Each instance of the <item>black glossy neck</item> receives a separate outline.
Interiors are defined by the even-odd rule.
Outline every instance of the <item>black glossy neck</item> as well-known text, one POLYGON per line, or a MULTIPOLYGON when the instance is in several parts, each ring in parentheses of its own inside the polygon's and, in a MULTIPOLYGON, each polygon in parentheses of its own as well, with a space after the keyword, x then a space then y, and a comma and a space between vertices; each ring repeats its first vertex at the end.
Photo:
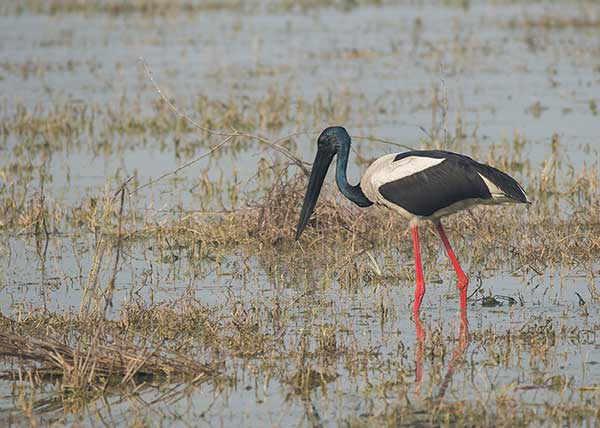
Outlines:
POLYGON ((350 185, 347 179, 347 167, 349 158, 350 146, 350 141, 341 144, 337 154, 336 171, 336 181, 339 189, 343 195, 360 207, 367 207, 374 204, 365 195, 360 187, 360 183, 355 186, 350 185))

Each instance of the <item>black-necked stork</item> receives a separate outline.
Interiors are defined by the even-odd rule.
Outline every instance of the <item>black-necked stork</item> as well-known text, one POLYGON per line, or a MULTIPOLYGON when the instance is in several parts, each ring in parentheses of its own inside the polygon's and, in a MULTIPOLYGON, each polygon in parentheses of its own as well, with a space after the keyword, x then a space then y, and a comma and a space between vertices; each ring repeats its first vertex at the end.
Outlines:
POLYGON ((461 308, 466 308, 468 280, 460 265, 441 224, 441 218, 478 204, 529 203, 523 187, 515 180, 504 172, 460 154, 437 150, 422 150, 382 156, 370 165, 357 186, 350 185, 347 180, 347 171, 351 142, 350 136, 343 127, 329 127, 319 135, 317 154, 313 165, 296 232, 295 239, 299 239, 313 211, 329 166, 337 154, 336 181, 341 193, 361 208, 377 204, 390 208, 409 220, 412 234, 416 274, 415 302, 413 311, 418 314, 425 290, 421 260, 418 226, 425 219, 434 223, 457 274, 461 308))

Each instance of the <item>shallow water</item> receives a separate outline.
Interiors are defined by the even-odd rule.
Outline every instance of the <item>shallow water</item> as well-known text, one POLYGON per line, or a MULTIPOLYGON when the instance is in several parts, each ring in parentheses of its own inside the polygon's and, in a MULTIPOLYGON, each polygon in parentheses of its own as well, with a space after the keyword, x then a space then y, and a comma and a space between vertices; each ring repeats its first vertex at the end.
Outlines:
MULTIPOLYGON (((576 170, 600 164, 599 121, 595 105, 600 103, 600 26, 534 25, 543 16, 600 20, 600 4, 542 3, 472 3, 467 10, 443 4, 364 6, 343 10, 316 7, 303 12, 260 6, 253 14, 228 10, 166 16, 87 14, 34 15, 29 13, 0 16, 0 93, 3 117, 13 117, 18 102, 31 111, 38 105, 47 110, 62 104, 110 106, 151 118, 158 96, 138 60, 144 57, 162 89, 194 119, 203 114, 190 108, 200 95, 223 101, 262 98, 272 87, 288 93, 294 103, 312 104, 322 97, 354 136, 371 135, 417 148, 436 127, 441 136, 454 134, 459 120, 467 137, 451 146, 486 161, 489 152, 511 153, 515 132, 526 138, 519 157, 527 165, 516 177, 525 181, 528 171, 540 171, 553 154, 552 135, 558 134, 560 161, 576 170), (432 89, 449 100, 446 120, 439 105, 432 118, 432 89), (340 98, 351 104, 349 112, 335 102, 340 98)), ((360 377, 338 361, 335 378, 306 396, 295 393, 278 366, 270 379, 261 368, 261 359, 227 357, 228 372, 237 379, 234 386, 217 391, 205 384, 180 395, 175 403, 146 404, 161 396, 160 388, 148 390, 135 397, 107 397, 76 413, 42 407, 33 413, 45 424, 57 419, 99 426, 106 420, 124 425, 140 415, 152 424, 279 425, 334 425, 346 422, 367 423, 369 417, 406 404, 425 411, 441 385, 440 358, 428 357, 419 362, 417 333, 409 309, 413 293, 413 283, 362 284, 348 288, 341 279, 329 284, 290 284, 270 274, 256 255, 237 254, 217 265, 207 261, 191 276, 188 259, 161 255, 143 242, 129 247, 118 277, 111 316, 116 316, 122 304, 132 299, 149 303, 172 302, 191 297, 220 311, 229 311, 232 300, 247 305, 301 299, 290 315, 295 326, 280 339, 294 347, 303 328, 334 324, 342 327, 337 339, 367 355, 360 377), (311 300, 330 303, 326 312, 308 315, 311 300), (382 300, 394 315, 383 321, 376 313, 382 300), (420 386, 414 381, 417 366, 422 363, 424 376, 420 386)), ((452 375, 445 398, 449 401, 497 399, 502 393, 535 409, 544 404, 597 402, 599 393, 579 388, 600 385, 599 307, 590 296, 600 266, 550 268, 539 274, 530 271, 488 270, 467 263, 474 290, 480 274, 483 293, 513 297, 518 304, 488 308, 475 301, 468 309, 469 332, 477 338, 459 353, 471 369, 459 366, 452 375), (477 335, 492 329, 499 333, 549 323, 557 329, 578 327, 585 335, 573 340, 561 335, 543 360, 527 345, 515 350, 504 364, 493 360, 492 352, 477 335), (548 387, 553 375, 568 379, 568 384, 548 387), (576 291, 588 302, 580 307, 576 291)), ((173 131, 158 136, 150 132, 104 134, 101 123, 91 132, 81 130, 48 157, 32 148, 25 157, 15 152, 23 137, 13 133, 0 140, 0 169, 34 167, 30 193, 40 190, 39 172, 44 166, 46 198, 78 206, 82 200, 101 195, 135 172, 140 185, 187 162, 193 155, 176 149, 173 131), (98 150, 102 141, 121 146, 119 150, 98 150)), ((72 236, 66 233, 53 236, 43 259, 32 237, 4 233, 0 259, 0 312, 8 317, 37 310, 78 311, 93 255, 94 234, 72 236)), ((138 193, 132 203, 153 212, 213 207, 196 187, 200 174, 240 187, 255 174, 261 156, 274 163, 282 158, 252 143, 242 148, 199 163, 176 174, 178 181, 165 180, 138 193)), ((441 334, 447 343, 458 346, 460 322, 453 272, 439 249, 439 283, 428 284, 422 319, 428 339, 441 334)), ((294 138, 293 152, 308 162, 312 160, 315 136, 325 125, 318 110, 300 116, 291 106, 290 117, 277 127, 257 126, 255 132, 273 139, 303 130, 309 133, 294 138)), ((0 420, 24 423, 26 419, 7 381, 0 381, 0 420)), ((357 138, 353 146, 365 157, 375 157, 396 148, 357 138)), ((208 150, 205 137, 189 131, 176 136, 186 143, 198 140, 193 156, 208 150)), ((350 179, 357 180, 363 167, 351 166, 350 179)), ((441 367, 447 372, 453 356, 444 355, 441 367)), ((51 397, 52 386, 37 398, 51 397)), ((288 377, 298 368, 290 362, 288 377)), ((249 186, 260 194, 259 182, 249 186)), ((558 176, 570 175, 567 167, 558 176)))

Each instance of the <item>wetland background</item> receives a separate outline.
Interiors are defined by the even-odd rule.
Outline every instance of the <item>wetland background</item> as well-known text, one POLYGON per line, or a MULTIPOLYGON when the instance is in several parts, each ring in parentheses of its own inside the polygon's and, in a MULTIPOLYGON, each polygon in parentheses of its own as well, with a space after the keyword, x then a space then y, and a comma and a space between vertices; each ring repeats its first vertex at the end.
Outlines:
POLYGON ((239 1, 132 1, 19 0, 0 4, 0 424, 5 425, 249 425, 258 426, 477 425, 595 425, 600 417, 600 288, 600 153, 600 3, 592 2, 303 0, 239 1), (534 205, 480 209, 450 217, 444 224, 471 281, 467 328, 460 320, 455 275, 432 228, 422 231, 427 290, 420 323, 410 317, 414 284, 411 242, 403 220, 381 208, 360 210, 341 198, 331 180, 300 243, 292 240, 318 132, 333 124, 345 126, 353 137, 351 182, 379 155, 409 148, 439 148, 461 152, 505 170, 523 184, 534 205))

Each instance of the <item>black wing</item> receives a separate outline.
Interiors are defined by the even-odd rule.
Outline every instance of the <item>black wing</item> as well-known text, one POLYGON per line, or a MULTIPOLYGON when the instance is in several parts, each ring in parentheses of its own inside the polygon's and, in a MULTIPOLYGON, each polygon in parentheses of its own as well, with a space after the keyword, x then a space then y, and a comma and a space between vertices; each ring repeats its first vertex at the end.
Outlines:
POLYGON ((484 176, 498 187, 508 197, 520 202, 527 202, 526 196, 516 181, 506 174, 494 168, 477 162, 466 156, 454 153, 442 151, 413 151, 397 155, 394 161, 413 156, 419 156, 433 158, 445 158, 443 162, 419 172, 385 184, 379 187, 379 191, 384 198, 418 216, 431 216, 436 212, 453 204, 468 199, 491 199, 492 195, 486 184, 479 174, 484 176))

